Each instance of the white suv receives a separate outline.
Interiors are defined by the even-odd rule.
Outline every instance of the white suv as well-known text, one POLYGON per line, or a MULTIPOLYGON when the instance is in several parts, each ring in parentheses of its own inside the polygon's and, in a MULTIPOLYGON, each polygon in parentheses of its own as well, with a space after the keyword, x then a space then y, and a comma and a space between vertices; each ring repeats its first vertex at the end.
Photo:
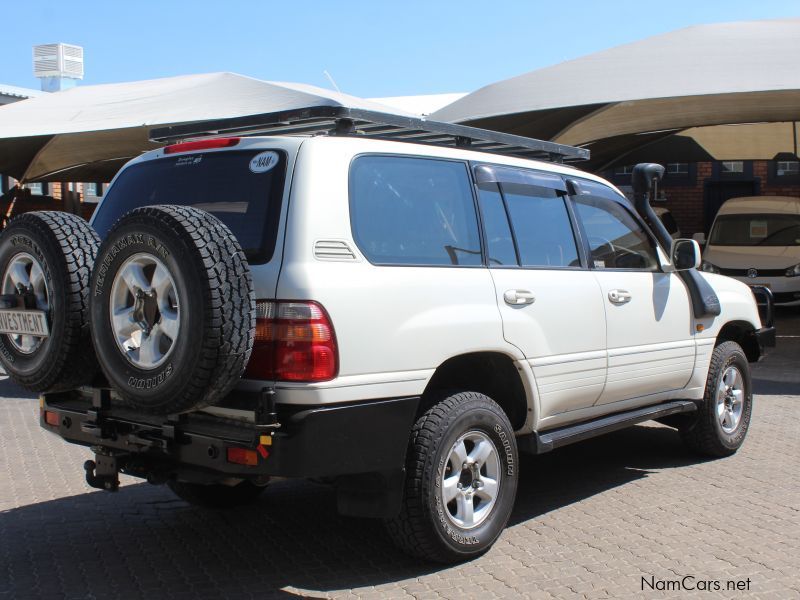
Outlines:
MULTIPOLYGON (((677 427, 691 448, 713 457, 733 454, 743 442, 750 420, 752 397, 749 366, 774 339, 774 328, 762 320, 750 289, 735 280, 696 272, 700 251, 691 239, 673 242, 648 207, 640 184, 639 208, 656 233, 617 189, 597 177, 557 163, 529 160, 493 152, 346 135, 209 138, 171 145, 134 159, 116 177, 89 227, 58 213, 28 214, 14 221, 0 238, 5 307, 0 313, 2 362, 17 381, 42 392, 41 426, 67 440, 92 447, 96 458, 85 465, 89 484, 116 491, 119 471, 169 485, 181 498, 203 505, 230 506, 256 498, 271 477, 313 477, 336 485, 339 510, 346 514, 384 518, 393 540, 406 551, 436 561, 462 561, 486 551, 502 532, 512 509, 519 473, 518 451, 539 452, 654 418, 677 427), (71 358, 91 336, 94 355, 71 358)), ((461 134, 497 139, 496 133, 447 126, 461 134)), ((643 181, 658 175, 658 168, 645 165, 636 174, 643 181)))

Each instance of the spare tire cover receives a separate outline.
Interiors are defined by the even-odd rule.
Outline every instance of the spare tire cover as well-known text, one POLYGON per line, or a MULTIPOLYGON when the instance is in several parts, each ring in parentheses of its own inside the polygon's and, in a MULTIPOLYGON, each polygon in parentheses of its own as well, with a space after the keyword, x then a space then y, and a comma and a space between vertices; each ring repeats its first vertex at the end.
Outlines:
POLYGON ((101 246, 91 283, 92 338, 102 369, 110 383, 124 400, 139 409, 158 414, 185 412, 215 403, 227 394, 241 377, 252 350, 255 330, 255 301, 249 265, 235 236, 219 219, 202 210, 179 206, 148 206, 131 211, 116 223, 101 246))
POLYGON ((53 211, 23 213, 13 219, 0 235, 0 291, 3 309, 13 311, 2 314, 3 325, 13 327, 27 320, 26 331, 34 320, 44 318, 47 337, 21 333, 0 335, 0 361, 13 381, 31 391, 40 392, 73 388, 91 381, 98 369, 91 345, 89 327, 89 285, 91 272, 100 243, 99 237, 87 222, 76 215, 53 211))

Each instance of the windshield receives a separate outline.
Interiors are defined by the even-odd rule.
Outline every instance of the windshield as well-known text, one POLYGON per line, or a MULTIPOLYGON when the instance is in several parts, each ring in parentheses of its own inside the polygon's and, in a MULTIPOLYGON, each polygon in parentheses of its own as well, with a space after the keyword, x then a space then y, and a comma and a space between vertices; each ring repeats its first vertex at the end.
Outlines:
POLYGON ((115 222, 126 213, 138 207, 160 204, 191 206, 211 213, 225 223, 237 238, 251 263, 269 262, 274 251, 286 168, 286 155, 280 151, 254 150, 183 154, 144 162, 131 166, 121 173, 109 190, 92 223, 101 238, 105 237, 115 222))
POLYGON ((724 215, 717 218, 709 238, 709 245, 744 246, 800 246, 800 215, 778 214, 737 214, 735 215, 724 215))

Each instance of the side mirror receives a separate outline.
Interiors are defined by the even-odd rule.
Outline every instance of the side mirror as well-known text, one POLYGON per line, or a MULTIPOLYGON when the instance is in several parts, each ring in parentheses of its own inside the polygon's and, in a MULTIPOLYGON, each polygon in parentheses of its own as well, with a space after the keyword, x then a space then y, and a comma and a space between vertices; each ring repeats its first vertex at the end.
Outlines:
POLYGON ((694 234, 693 233, 692 240, 696 241, 700 246, 705 245, 706 241, 706 237, 704 232, 698 232, 694 234))
POLYGON ((681 271, 700 267, 701 261, 701 252, 700 247, 697 241, 693 239, 676 239, 672 245, 671 256, 671 260, 675 271, 681 271))

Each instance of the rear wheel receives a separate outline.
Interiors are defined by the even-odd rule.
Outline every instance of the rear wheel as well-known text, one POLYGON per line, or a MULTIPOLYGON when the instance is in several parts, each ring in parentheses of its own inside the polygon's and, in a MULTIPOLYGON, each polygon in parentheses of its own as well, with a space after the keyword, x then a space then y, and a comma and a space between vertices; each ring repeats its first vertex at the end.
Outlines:
MULTIPOLYGON (((13 381, 34 392, 71 388, 91 381, 97 370, 97 363, 91 346, 89 326, 89 280, 100 242, 97 235, 88 223, 75 215, 52 211, 25 213, 13 219, 0 236, 0 293, 2 297, 2 308, 23 311, 27 323, 26 330, 40 329, 37 318, 46 323, 48 337, 19 332, 0 335, 0 361, 13 381)), ((15 317, 5 320, 7 326, 22 319, 15 317)))
POLYGON ((744 442, 749 426, 752 408, 752 391, 749 364, 743 351, 737 343, 729 341, 718 345, 712 354, 703 403, 699 408, 696 418, 683 424, 680 429, 684 443, 693 451, 706 456, 722 457, 734 454, 744 442))
POLYGON ((503 531, 512 510, 517 486, 517 449, 512 427, 502 409, 488 397, 474 392, 462 392, 445 397, 421 416, 413 428, 407 453, 405 495, 401 514, 386 522, 388 532, 398 546, 408 553, 429 560, 447 563, 462 561, 478 556, 488 550, 503 531))
POLYGON ((94 342, 100 363, 108 380, 125 400, 139 409, 158 414, 183 412, 215 403, 229 392, 243 373, 252 349, 255 323, 255 303, 250 271, 242 249, 231 231, 213 215, 193 208, 172 206, 151 206, 134 210, 120 220, 109 233, 99 252, 98 266, 93 275, 91 312, 94 342))
POLYGON ((227 509, 250 504, 256 501, 266 487, 257 485, 247 481, 242 481, 235 485, 230 486, 222 484, 203 484, 174 481, 170 481, 166 484, 179 498, 193 505, 206 508, 227 509))

